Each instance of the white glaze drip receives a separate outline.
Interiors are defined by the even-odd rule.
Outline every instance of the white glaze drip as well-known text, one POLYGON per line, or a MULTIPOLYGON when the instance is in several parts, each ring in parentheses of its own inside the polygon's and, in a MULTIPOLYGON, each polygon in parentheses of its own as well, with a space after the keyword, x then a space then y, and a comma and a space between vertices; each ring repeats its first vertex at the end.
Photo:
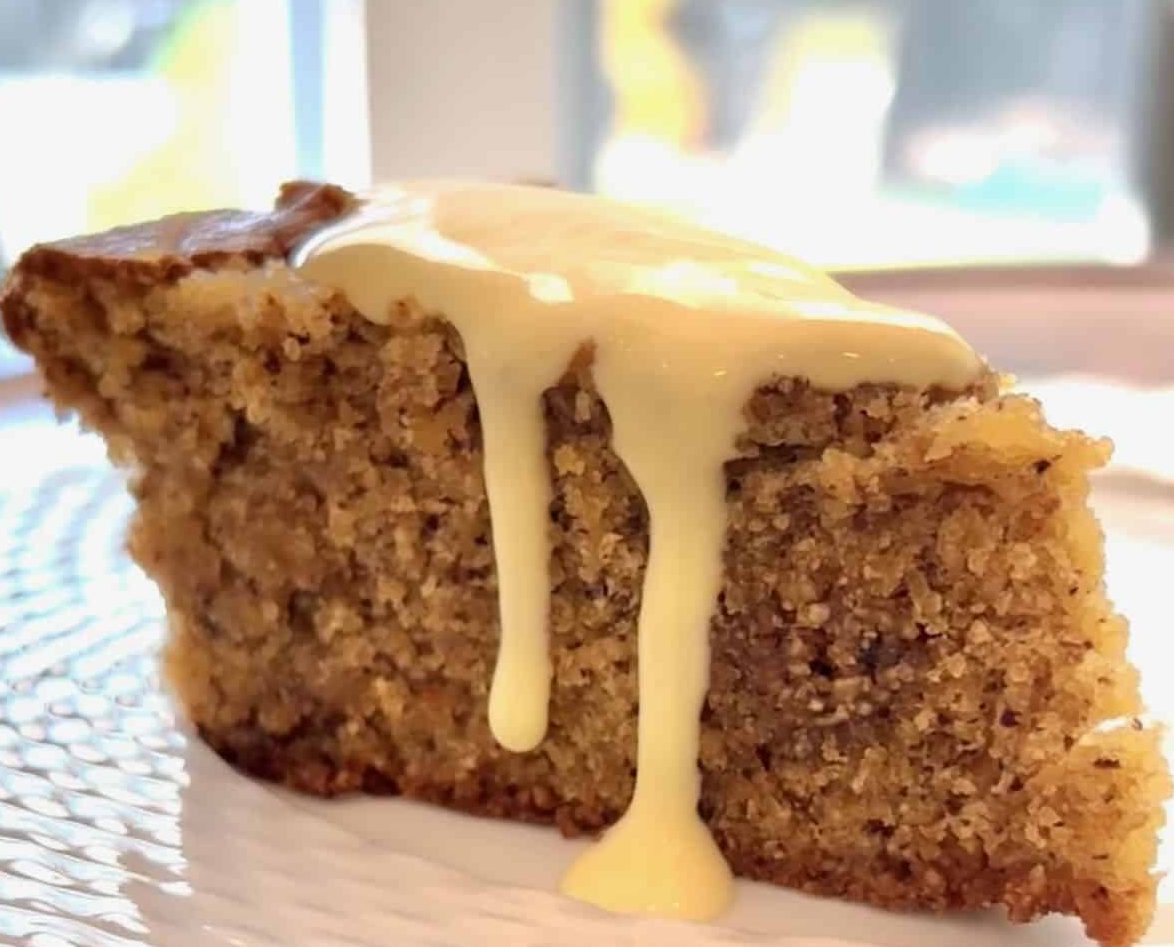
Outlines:
POLYGON ((366 317, 385 322, 396 301, 411 297, 426 311, 444 315, 461 334, 483 429, 484 466, 499 584, 501 637, 489 704, 489 723, 499 743, 516 752, 536 749, 546 732, 551 670, 548 651, 550 495, 541 395, 563 375, 579 346, 592 343, 594 380, 612 418, 614 447, 642 490, 650 515, 650 550, 639 619, 638 671, 640 702, 636 791, 626 814, 564 877, 565 892, 614 910, 708 919, 721 911, 731 895, 730 872, 698 814, 700 716, 709 678, 708 628, 720 587, 726 518, 723 464, 733 456, 744 406, 755 388, 777 375, 806 377, 815 386, 836 390, 871 381, 961 389, 981 371, 981 360, 953 331, 935 319, 862 303, 824 275, 774 251, 683 224, 646 210, 553 190, 434 181, 380 190, 358 212, 314 237, 296 256, 307 276, 340 288, 366 317))

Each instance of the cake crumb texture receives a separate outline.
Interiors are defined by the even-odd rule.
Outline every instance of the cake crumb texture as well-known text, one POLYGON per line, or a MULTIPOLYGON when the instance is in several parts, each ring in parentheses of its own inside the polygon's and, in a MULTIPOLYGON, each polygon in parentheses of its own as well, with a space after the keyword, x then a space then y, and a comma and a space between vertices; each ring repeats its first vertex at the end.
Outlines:
MULTIPOLYGON (((592 383, 589 350, 545 396, 551 476, 553 686, 549 734, 537 751, 513 755, 494 744, 485 715, 498 635, 495 573, 476 404, 457 335, 442 317, 402 301, 385 327, 362 319, 337 292, 302 281, 282 257, 299 233, 346 210, 348 195, 301 186, 284 197, 285 224, 261 215, 225 242, 199 214, 165 228, 34 248, 11 273, 0 304, 10 336, 36 357, 53 400, 105 435, 112 457, 133 471, 132 555, 163 589, 173 630, 165 659, 170 682, 207 742, 244 770, 315 794, 397 792, 477 813, 555 823, 568 835, 596 831, 622 814, 634 785, 636 728, 636 624, 649 524, 639 491, 610 446, 610 418, 592 383)), ((1127 625, 1104 598, 1101 532, 1088 507, 1088 473, 1108 459, 1106 443, 1049 427, 1032 399, 1001 393, 990 375, 962 394, 871 385, 832 394, 787 377, 768 381, 746 405, 747 429, 726 472, 729 516, 724 583, 711 628, 712 680, 703 714, 701 812, 738 875, 895 908, 972 908, 999 903, 1019 922, 1053 911, 1080 915, 1091 937, 1110 947, 1136 942, 1153 914, 1156 837, 1169 784, 1156 730, 1141 724, 1136 672, 1125 660, 1127 625)))

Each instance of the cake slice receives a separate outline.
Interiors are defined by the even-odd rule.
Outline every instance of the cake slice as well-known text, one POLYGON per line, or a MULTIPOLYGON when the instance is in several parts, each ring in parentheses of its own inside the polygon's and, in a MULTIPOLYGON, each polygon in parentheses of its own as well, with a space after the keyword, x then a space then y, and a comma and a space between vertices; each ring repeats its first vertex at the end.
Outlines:
MULTIPOLYGON (((491 685, 499 659, 504 514, 486 496, 485 372, 470 370, 469 342, 423 283, 374 313, 364 284, 340 290, 340 272, 290 262, 295 246, 366 213, 349 194, 331 186, 287 185, 272 214, 192 214, 28 250, 7 278, 0 306, 11 339, 36 358, 51 397, 106 437, 113 459, 130 467, 138 507, 129 547, 165 595, 172 631, 165 661, 170 682, 204 739, 244 770, 321 796, 356 790, 410 795, 481 814, 556 823, 567 834, 601 831, 627 810, 637 777, 637 723, 650 698, 636 654, 655 509, 616 450, 607 352, 585 338, 537 396, 548 490, 537 499, 548 538, 547 711, 533 748, 501 746, 490 718, 491 685)), ((755 378, 720 470, 724 526, 716 594, 708 605, 708 660, 696 735, 699 816, 735 874, 893 908, 975 908, 999 903, 1018 922, 1052 911, 1079 915, 1093 940, 1123 946, 1139 939, 1153 914, 1155 841, 1169 782, 1154 728, 1141 724, 1136 671, 1125 661, 1126 625, 1105 600, 1100 530, 1088 507, 1088 473, 1108 459, 1106 443, 1048 427, 1033 400, 1000 392, 998 377, 980 365, 961 382, 907 384, 875 379, 822 385, 799 371, 755 378)), ((635 294, 663 299, 685 286, 693 301, 722 294, 696 268, 667 266, 635 294)), ((532 298, 556 308, 584 295, 573 277, 537 271, 527 285, 532 298)), ((573 213, 576 245, 614 262, 613 236, 587 211, 573 213)), ((522 210, 488 216, 492 239, 532 233, 522 210)), ((670 265, 685 253, 681 241, 649 224, 670 265)), ((496 327, 498 297, 486 293, 483 319, 496 327)), ((691 232, 688 251, 705 260, 707 241, 691 232)), ((779 264, 771 279, 807 281, 779 264)), ((448 260, 471 272, 485 261, 448 260)))

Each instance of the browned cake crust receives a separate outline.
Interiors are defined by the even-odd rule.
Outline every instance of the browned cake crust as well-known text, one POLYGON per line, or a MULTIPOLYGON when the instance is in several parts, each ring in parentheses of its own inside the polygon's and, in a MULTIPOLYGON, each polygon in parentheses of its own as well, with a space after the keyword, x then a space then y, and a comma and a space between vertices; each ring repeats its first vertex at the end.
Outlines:
MULTIPOLYGON (((401 793, 484 814, 554 822, 566 833, 598 830, 621 813, 633 787, 636 723, 635 624, 647 547, 647 515, 641 496, 609 444, 610 425, 584 355, 545 399, 555 497, 551 507, 554 674, 550 734, 537 751, 511 755, 492 741, 485 707, 497 640, 496 591, 476 407, 457 336, 441 317, 404 302, 384 327, 365 321, 336 293, 301 281, 281 257, 302 232, 349 206, 343 191, 295 187, 272 216, 198 215, 32 250, 15 268, 0 303, 10 335, 38 359, 52 397, 106 435, 113 457, 132 466, 138 507, 130 548, 165 593, 174 633, 166 657, 171 682, 207 741, 250 772, 322 795, 354 790, 401 793)), ((751 398, 739 458, 727 466, 730 521, 722 592, 712 627, 712 678, 703 718, 701 810, 737 873, 890 907, 967 908, 1003 903, 1016 921, 1051 911, 1079 914, 1092 937, 1110 946, 1135 942, 1153 913, 1155 839, 1169 782, 1153 728, 1096 725, 1140 712, 1135 672, 1125 661, 1126 626, 1104 599, 1100 532, 1087 506, 1088 471, 1106 460, 1105 444, 1046 426, 1032 400, 999 394, 992 376, 962 394, 867 385, 838 395, 812 389, 800 379, 774 379, 751 398)))

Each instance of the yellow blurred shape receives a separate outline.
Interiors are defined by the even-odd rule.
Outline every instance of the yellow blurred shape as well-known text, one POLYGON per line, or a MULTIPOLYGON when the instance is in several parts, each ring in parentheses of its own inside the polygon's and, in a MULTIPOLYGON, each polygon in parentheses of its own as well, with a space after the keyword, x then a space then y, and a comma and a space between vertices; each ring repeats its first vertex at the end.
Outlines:
POLYGON ((91 189, 88 208, 88 227, 97 230, 177 211, 238 204, 240 197, 231 145, 224 136, 225 118, 231 104, 231 76, 233 60, 240 55, 241 31, 238 4, 222 0, 208 0, 186 11, 160 55, 155 72, 166 81, 174 98, 175 130, 164 144, 140 159, 123 177, 91 189))
POLYGON ((676 0, 607 0, 603 8, 601 59, 616 102, 612 135, 616 137, 651 137, 687 151, 698 145, 705 124, 705 89, 686 58, 668 33, 668 19, 676 0))

